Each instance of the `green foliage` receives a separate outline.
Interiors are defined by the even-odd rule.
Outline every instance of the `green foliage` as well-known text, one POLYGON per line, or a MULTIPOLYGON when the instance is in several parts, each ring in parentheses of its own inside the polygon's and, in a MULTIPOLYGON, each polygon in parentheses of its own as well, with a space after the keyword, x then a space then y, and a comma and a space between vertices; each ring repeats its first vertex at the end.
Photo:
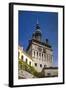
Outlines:
POLYGON ((36 77, 40 78, 44 77, 44 76, 43 72, 37 72, 34 67, 33 67, 29 65, 25 62, 21 60, 19 60, 19 64, 18 64, 20 68, 21 69, 26 71, 30 73, 36 77))

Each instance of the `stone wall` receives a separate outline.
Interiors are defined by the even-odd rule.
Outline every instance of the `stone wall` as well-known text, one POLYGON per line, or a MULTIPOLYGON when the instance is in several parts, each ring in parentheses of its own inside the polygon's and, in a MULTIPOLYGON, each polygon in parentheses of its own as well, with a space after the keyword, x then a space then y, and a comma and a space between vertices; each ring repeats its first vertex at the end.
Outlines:
POLYGON ((44 68, 43 73, 44 71, 45 76, 50 76, 48 77, 53 76, 58 76, 58 68, 56 67, 50 67, 48 68, 44 68))

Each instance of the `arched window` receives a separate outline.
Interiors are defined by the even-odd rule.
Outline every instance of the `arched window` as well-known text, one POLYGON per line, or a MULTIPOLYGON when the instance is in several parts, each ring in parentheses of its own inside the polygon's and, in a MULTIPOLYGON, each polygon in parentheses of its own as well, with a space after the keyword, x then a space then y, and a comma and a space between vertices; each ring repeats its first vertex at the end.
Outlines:
POLYGON ((39 53, 40 58, 41 57, 41 53, 39 53))
POLYGON ((50 56, 51 58, 52 61, 52 55, 50 56))
POLYGON ((47 66, 48 65, 44 65, 45 69, 47 66))
POLYGON ((43 54, 42 52, 42 61, 44 59, 43 54))
POLYGON ((44 54, 44 59, 46 62, 46 54, 44 54))
POLYGON ((31 60, 29 63, 30 67, 31 65, 31 60))
POLYGON ((35 50, 34 52, 34 58, 35 56, 35 50))
POLYGON ((49 58, 49 55, 47 55, 47 62, 49 58))
POLYGON ((51 73, 47 73, 48 76, 51 76, 51 73))
POLYGON ((42 64, 40 64, 40 67, 42 67, 42 64))
POLYGON ((35 66, 37 66, 37 63, 35 63, 35 66))
POLYGON ((20 52, 18 52, 18 59, 20 55, 20 52))
POLYGON ((26 57, 26 64, 28 60, 27 59, 26 57))
POLYGON ((38 51, 37 53, 37 58, 38 56, 38 51))
POLYGON ((23 60, 23 54, 21 57, 21 60, 23 60))
POLYGON ((42 59, 43 57, 43 52, 42 54, 42 59))

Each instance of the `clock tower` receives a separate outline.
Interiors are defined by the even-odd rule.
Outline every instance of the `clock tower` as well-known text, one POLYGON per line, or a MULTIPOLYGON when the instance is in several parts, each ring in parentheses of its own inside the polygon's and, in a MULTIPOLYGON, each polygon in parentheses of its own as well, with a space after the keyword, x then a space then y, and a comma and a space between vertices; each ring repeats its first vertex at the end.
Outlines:
POLYGON ((38 22, 38 18, 37 21, 37 23, 35 29, 35 30, 32 35, 32 39, 28 41, 30 42, 29 43, 26 51, 27 51, 28 54, 32 57, 33 61, 33 65, 35 69, 39 72, 41 72, 43 68, 48 67, 52 67, 53 55, 53 51, 51 45, 50 46, 49 42, 47 38, 43 43, 42 38, 42 32, 40 26, 38 22))

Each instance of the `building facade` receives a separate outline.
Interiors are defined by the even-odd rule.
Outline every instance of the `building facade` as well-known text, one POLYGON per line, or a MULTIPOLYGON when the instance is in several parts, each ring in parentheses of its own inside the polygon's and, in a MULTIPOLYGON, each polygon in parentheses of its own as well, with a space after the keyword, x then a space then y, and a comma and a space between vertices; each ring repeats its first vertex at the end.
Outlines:
MULTIPOLYGON (((40 27, 38 22, 37 22, 35 30, 35 32, 33 32, 31 40, 29 40, 28 46, 25 52, 23 49, 24 48, 19 46, 18 49, 18 58, 19 60, 23 60, 25 62, 29 65, 33 67, 34 67, 37 72, 43 72, 45 77, 46 77, 50 76, 48 77, 54 76, 52 77, 57 76, 58 76, 58 67, 54 67, 53 64, 53 53, 52 46, 50 44, 48 39, 47 39, 44 41, 43 42, 41 28, 40 27)), ((33 77, 32 74, 31 77, 33 77)), ((19 75, 21 75, 20 73, 19 75)))

